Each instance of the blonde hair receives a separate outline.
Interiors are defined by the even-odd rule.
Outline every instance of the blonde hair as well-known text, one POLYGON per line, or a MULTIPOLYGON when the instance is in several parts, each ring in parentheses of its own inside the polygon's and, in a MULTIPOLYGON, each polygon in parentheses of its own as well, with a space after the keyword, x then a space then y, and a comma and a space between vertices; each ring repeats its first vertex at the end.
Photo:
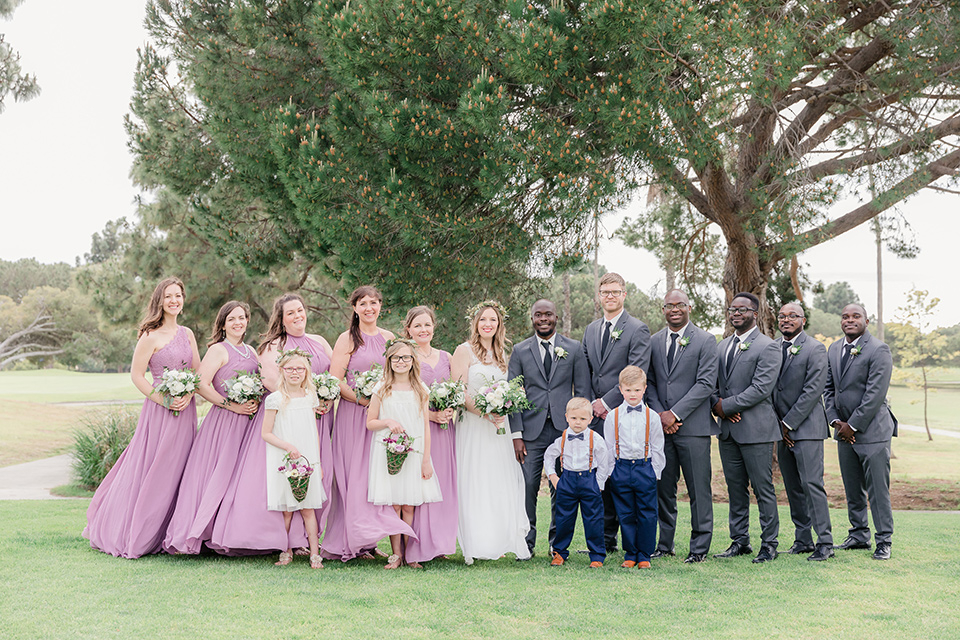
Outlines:
POLYGON ((282 354, 276 361, 281 373, 277 391, 281 394, 281 408, 285 408, 290 401, 292 388, 288 387, 288 383, 283 373, 283 368, 289 363, 299 360, 303 363, 306 369, 305 375, 298 388, 303 389, 308 397, 312 394, 316 395, 316 388, 313 381, 312 371, 309 360, 298 353, 293 351, 282 354))
POLYGON ((646 385, 647 377, 644 371, 640 368, 636 366, 627 366, 619 374, 619 385, 634 384, 646 385))
POLYGON ((569 412, 572 410, 584 410, 588 412, 592 412, 592 405, 588 399, 581 397, 573 397, 567 403, 565 411, 569 412))
POLYGON ((397 353, 401 348, 406 347, 410 350, 413 358, 408 375, 409 382, 418 399, 420 405, 425 412, 429 397, 429 391, 420 377, 420 370, 419 359, 417 355, 416 345, 407 339, 394 339, 388 345, 385 352, 386 364, 383 371, 382 383, 376 394, 382 402, 389 397, 396 380, 396 376, 391 363, 391 357, 397 353))
POLYGON ((617 284, 625 289, 626 285, 625 281, 623 277, 617 273, 613 272, 608 272, 602 276, 599 280, 598 284, 598 288, 606 284, 617 284))
POLYGON ((474 354, 481 363, 486 363, 487 355, 482 344, 478 329, 479 321, 485 310, 492 309, 496 314, 498 321, 498 327, 492 339, 493 362, 503 371, 507 371, 507 360, 505 352, 506 346, 512 344, 506 337, 504 317, 499 307, 491 304, 479 308, 475 311, 471 324, 471 334, 468 342, 474 354))

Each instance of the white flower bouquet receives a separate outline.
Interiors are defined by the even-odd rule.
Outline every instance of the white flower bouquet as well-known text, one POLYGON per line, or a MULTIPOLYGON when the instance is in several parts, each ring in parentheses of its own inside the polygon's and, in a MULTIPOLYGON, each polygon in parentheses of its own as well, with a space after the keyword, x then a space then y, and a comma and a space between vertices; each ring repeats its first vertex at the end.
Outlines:
MULTIPOLYGON (((164 368, 160 382, 154 389, 164 395, 164 405, 169 409, 170 399, 182 397, 196 392, 199 385, 200 379, 199 374, 191 369, 172 369, 164 368)), ((174 416, 178 416, 180 411, 174 411, 174 416)))
MULTIPOLYGON (((466 391, 466 385, 460 381, 449 380, 447 381, 438 381, 431 385, 429 392, 429 407, 434 411, 444 411, 447 409, 452 409, 459 413, 465 405, 466 391)), ((441 424, 440 426, 443 430, 448 428, 448 424, 441 424)))
MULTIPOLYGON (((244 371, 235 371, 236 375, 224 383, 227 393, 227 399, 232 402, 239 404, 243 404, 251 400, 260 401, 265 391, 261 377, 258 373, 252 373, 244 371)), ((251 420, 254 418, 254 414, 250 414, 247 419, 251 420)))
POLYGON ((340 388, 339 384, 340 380, 328 372, 324 372, 313 376, 313 380, 317 391, 318 400, 329 401, 336 401, 340 396, 340 388))
POLYGON ((369 400, 372 396, 376 387, 381 381, 383 374, 383 367, 379 364, 374 364, 370 370, 365 372, 354 372, 355 390, 358 398, 364 398, 369 400))
MULTIPOLYGON (((523 385, 523 376, 518 376, 508 381, 504 380, 489 382, 474 396, 474 403, 478 411, 482 414, 489 414, 501 416, 506 416, 524 410, 537 408, 527 399, 523 385)), ((505 427, 501 426, 497 430, 498 436, 506 433, 505 427)))

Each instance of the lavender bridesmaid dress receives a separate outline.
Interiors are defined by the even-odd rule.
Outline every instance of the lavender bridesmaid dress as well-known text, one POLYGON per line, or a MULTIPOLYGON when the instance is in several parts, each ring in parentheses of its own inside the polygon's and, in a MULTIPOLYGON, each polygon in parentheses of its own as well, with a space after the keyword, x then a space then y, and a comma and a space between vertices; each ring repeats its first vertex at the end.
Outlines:
MULTIPOLYGON (((216 515, 235 471, 242 444, 249 431, 255 427, 259 434, 260 422, 214 405, 203 420, 186 464, 175 509, 163 543, 163 549, 169 553, 198 554, 204 543, 210 540, 216 515)), ((225 382, 241 372, 257 373, 259 365, 255 348, 245 344, 239 349, 226 342, 221 342, 228 355, 228 361, 216 372, 212 381, 213 388, 226 398, 225 382)))
MULTIPOLYGON (((87 512, 87 525, 82 535, 89 539, 92 547, 115 556, 133 558, 160 552, 164 535, 173 512, 182 474, 195 436, 197 420, 196 405, 193 400, 175 417, 172 411, 145 398, 133 438, 95 493, 87 512)), ((154 386, 158 385, 164 368, 179 369, 192 366, 193 353, 187 330, 181 326, 172 340, 150 357, 149 364, 154 386)))
MULTIPOLYGON (((412 527, 418 539, 409 541, 406 550, 406 559, 410 562, 427 562, 441 555, 453 555, 456 551, 456 540, 458 520, 457 477, 453 422, 441 429, 441 424, 430 421, 431 455, 435 474, 440 484, 443 498, 442 502, 426 503, 415 509, 412 527)), ((441 350, 436 369, 421 361, 421 378, 428 386, 438 381, 445 381, 451 379, 450 357, 447 352, 441 350)))
MULTIPOLYGON (((399 518, 391 505, 376 506, 368 501, 369 455, 373 433, 366 428, 367 408, 341 398, 334 423, 333 448, 334 483, 330 501, 331 505, 327 530, 321 550, 325 557, 347 561, 375 547, 382 538, 395 534, 403 534, 415 537, 413 530, 399 518)), ((354 372, 368 371, 374 363, 385 364, 384 352, 385 338, 379 334, 375 336, 364 336, 364 344, 353 353, 347 367, 347 382, 352 385, 354 372)))

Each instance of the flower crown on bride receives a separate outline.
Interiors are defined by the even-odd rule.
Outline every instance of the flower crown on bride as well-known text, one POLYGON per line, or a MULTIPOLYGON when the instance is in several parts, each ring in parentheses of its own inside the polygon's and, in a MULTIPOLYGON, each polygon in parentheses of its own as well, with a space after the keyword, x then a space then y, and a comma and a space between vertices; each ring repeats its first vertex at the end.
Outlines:
POLYGON ((467 310, 466 320, 471 321, 484 309, 490 307, 495 308, 499 313, 503 320, 506 321, 510 316, 505 307, 497 300, 490 299, 483 301, 467 310))
POLYGON ((289 350, 279 350, 276 362, 279 365, 281 361, 288 357, 295 356, 303 357, 309 364, 313 356, 314 355, 298 347, 294 348, 289 350))

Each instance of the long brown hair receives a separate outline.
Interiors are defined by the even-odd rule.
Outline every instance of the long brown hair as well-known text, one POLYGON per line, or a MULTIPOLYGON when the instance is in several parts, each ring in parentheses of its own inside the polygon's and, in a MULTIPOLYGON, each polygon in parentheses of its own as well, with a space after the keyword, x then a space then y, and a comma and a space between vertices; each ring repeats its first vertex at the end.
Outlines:
POLYGON ((266 332, 260 335, 261 341, 257 349, 258 354, 263 354, 271 343, 277 341, 277 349, 280 350, 285 346, 288 335, 283 324, 283 307, 289 302, 294 301, 298 301, 306 308, 305 300, 298 294, 290 292, 282 295, 275 300, 266 332))
POLYGON ((506 338, 504 318, 499 308, 493 305, 488 305, 479 308, 475 313, 471 322, 471 333, 468 341, 474 354, 481 363, 485 363, 488 355, 482 344, 478 329, 479 321, 485 310, 490 309, 494 310, 499 322, 498 328, 493 337, 491 346, 493 353, 494 362, 503 372, 507 371, 507 362, 505 352, 506 347, 512 343, 506 338))
POLYGON ((386 362, 383 372, 382 384, 377 393, 382 402, 390 395, 395 381, 395 375, 391 363, 391 357, 403 347, 409 348, 413 357, 411 368, 409 372, 409 382, 416 395, 421 406, 425 411, 429 396, 429 391, 420 376, 420 366, 416 346, 406 339, 395 339, 390 342, 385 352, 386 362))
POLYGON ((207 345, 209 347, 226 339, 226 335, 225 326, 227 318, 238 306, 244 310, 248 323, 250 318, 250 308, 247 303, 239 301, 231 300, 224 304, 220 309, 213 324, 212 330, 207 345))
MULTIPOLYGON (((375 298, 382 303, 383 299, 382 295, 377 288, 369 284, 356 288, 351 294, 348 301, 350 306, 354 307, 362 298, 367 296, 375 298)), ((364 345, 363 335, 360 329, 360 321, 359 316, 354 309, 352 316, 349 331, 353 346, 349 354, 355 353, 360 347, 364 345)))
POLYGON ((138 334, 138 339, 145 334, 157 330, 162 326, 164 317, 163 306, 163 300, 165 289, 172 285, 178 285, 185 301, 186 300, 184 283, 178 278, 174 277, 168 277, 160 281, 156 286, 150 298, 142 320, 139 325, 138 334))
POLYGON ((413 339, 409 329, 415 319, 419 316, 424 314, 429 316, 434 325, 436 325, 436 317, 434 311, 429 306, 422 305, 414 307, 409 310, 403 323, 404 335, 406 338, 413 339))

